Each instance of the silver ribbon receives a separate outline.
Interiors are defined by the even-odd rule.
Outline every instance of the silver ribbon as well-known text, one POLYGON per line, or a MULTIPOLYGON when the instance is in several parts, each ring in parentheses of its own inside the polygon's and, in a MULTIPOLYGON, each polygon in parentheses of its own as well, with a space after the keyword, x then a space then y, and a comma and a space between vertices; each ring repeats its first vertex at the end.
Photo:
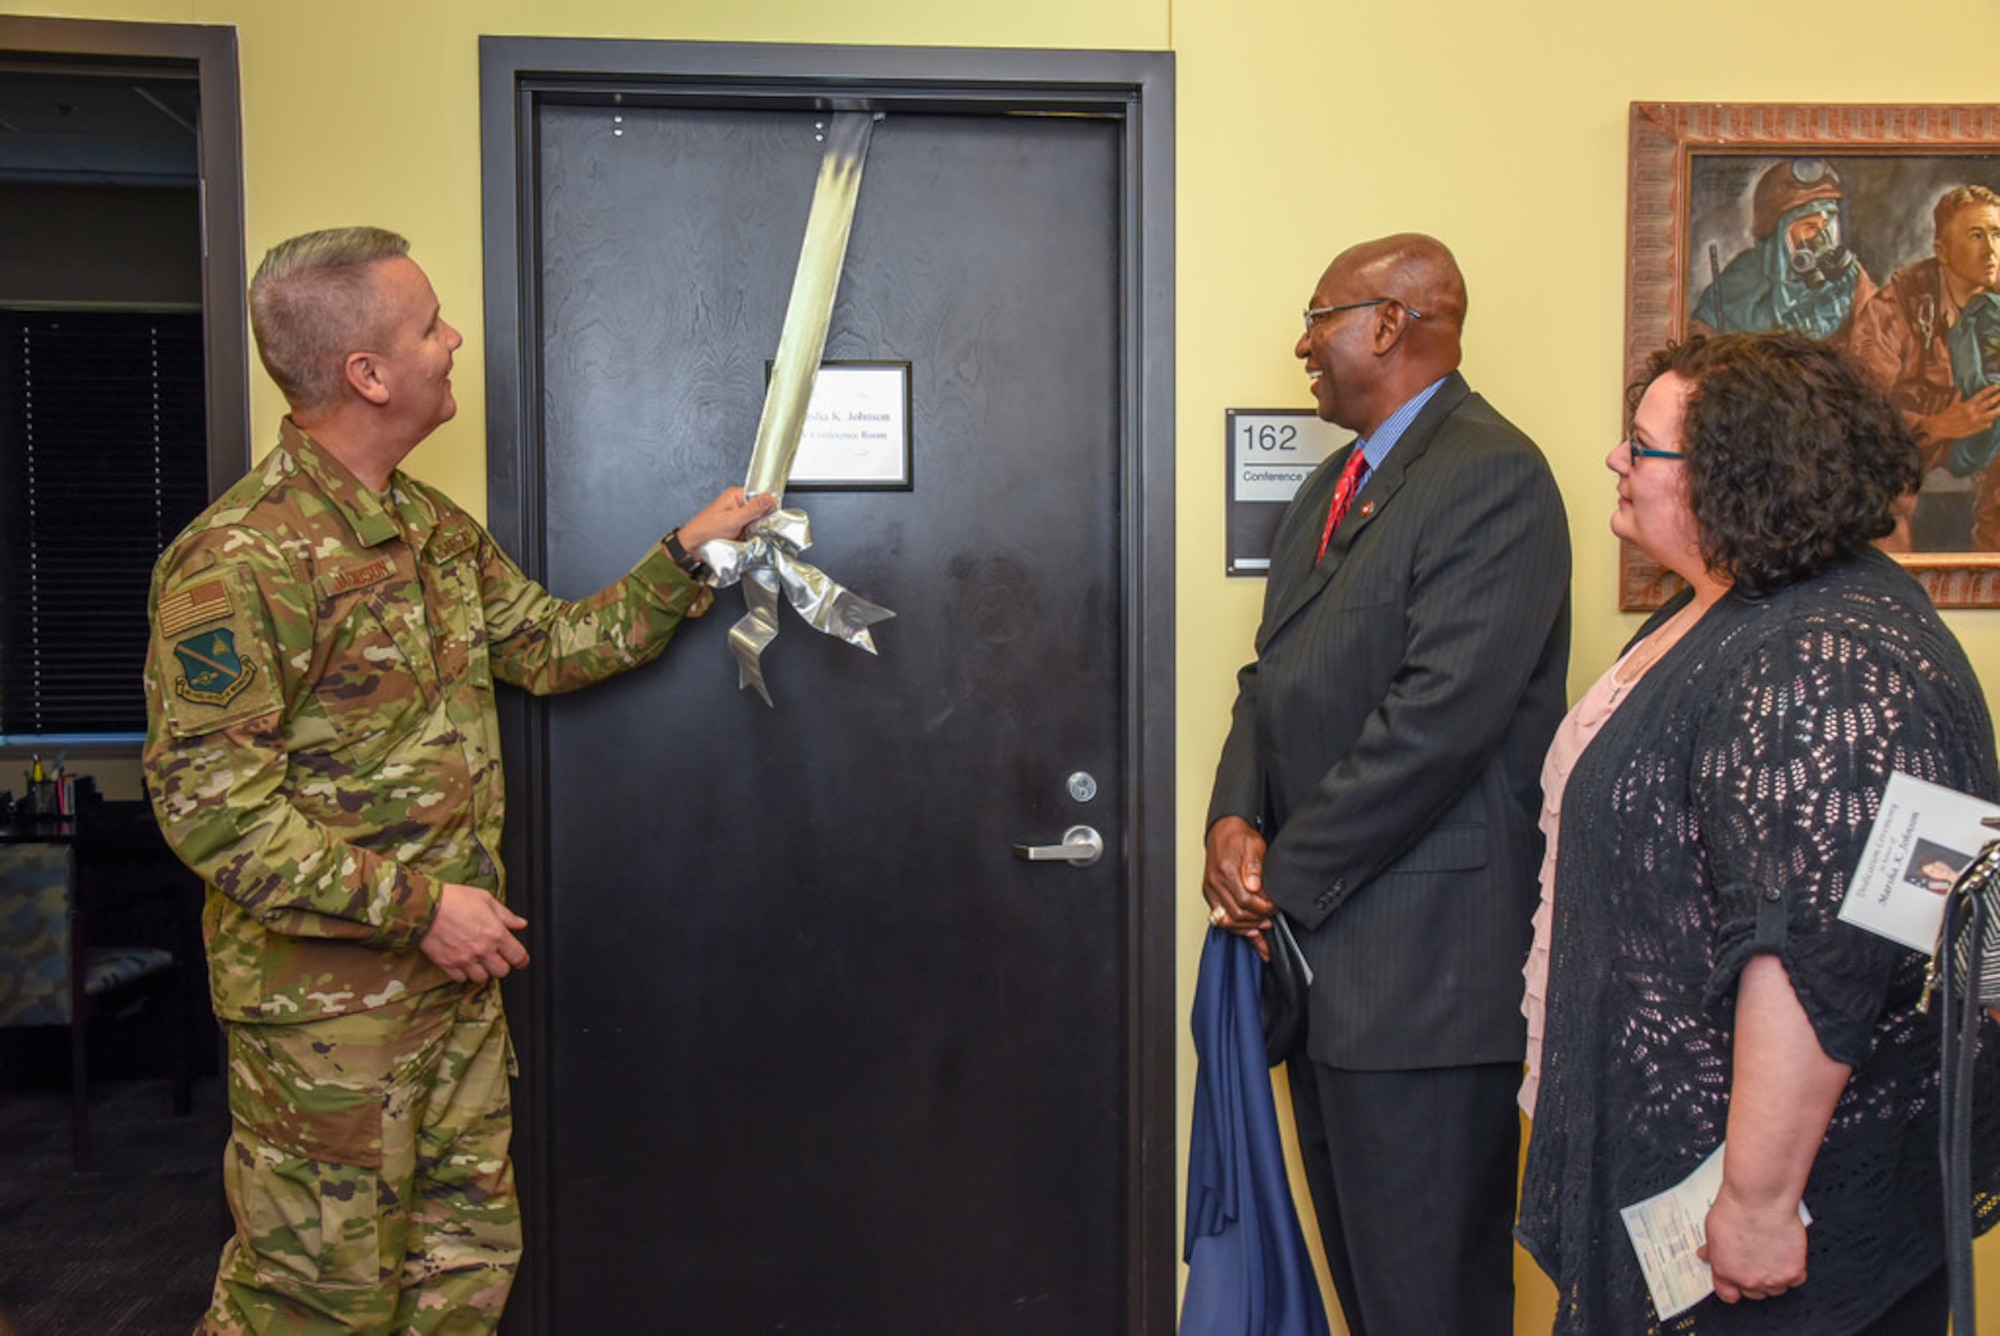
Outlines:
POLYGON ((778 632, 778 598, 780 590, 805 622, 825 634, 832 635, 872 654, 876 652, 869 627, 896 614, 852 592, 797 555, 811 546, 810 524, 804 511, 782 508, 764 518, 744 543, 721 540, 704 545, 702 557, 714 567, 713 583, 720 587, 742 582, 749 611, 730 629, 729 642, 739 666, 739 686, 753 686, 768 705, 773 703, 761 672, 761 654, 778 632))
MULTIPOLYGON (((863 167, 876 113, 843 111, 829 117, 825 150, 744 490, 781 497, 795 457, 823 348, 845 255, 863 167)), ((745 542, 719 540, 704 544, 700 556, 715 572, 710 581, 718 589, 742 582, 748 611, 730 630, 729 642, 739 668, 739 686, 753 686, 768 705, 773 704, 761 670, 761 653, 778 634, 777 597, 781 589, 799 615, 817 629, 875 653, 868 627, 895 613, 852 593, 798 555, 811 546, 809 522, 803 511, 781 508, 755 524, 745 542)))

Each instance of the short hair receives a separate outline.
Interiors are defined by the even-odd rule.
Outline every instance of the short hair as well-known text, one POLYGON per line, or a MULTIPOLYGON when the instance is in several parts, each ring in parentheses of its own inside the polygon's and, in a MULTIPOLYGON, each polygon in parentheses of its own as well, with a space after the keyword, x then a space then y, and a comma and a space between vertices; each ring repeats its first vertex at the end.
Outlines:
POLYGON ((1897 503, 1916 489, 1921 479, 1921 452, 1911 429, 1882 392, 1824 343, 1789 333, 1695 336, 1655 352, 1627 394, 1628 422, 1648 386, 1669 373, 1692 382, 1682 426, 1689 500, 1706 566, 1749 595, 1768 594, 1852 558, 1895 529, 1897 503))
POLYGON ((378 337, 384 312, 370 271, 374 264, 408 255, 409 241, 397 234, 377 227, 348 227, 314 231, 279 243, 266 253, 249 287, 252 328, 262 362, 295 411, 325 410, 337 402, 343 388, 345 357, 378 337))
POLYGON ((2000 208, 2000 194, 1986 187, 1977 185, 1962 185, 1945 192, 1937 201, 1933 210, 1934 240, 1942 236, 1953 215, 1965 208, 1982 206, 2000 208))

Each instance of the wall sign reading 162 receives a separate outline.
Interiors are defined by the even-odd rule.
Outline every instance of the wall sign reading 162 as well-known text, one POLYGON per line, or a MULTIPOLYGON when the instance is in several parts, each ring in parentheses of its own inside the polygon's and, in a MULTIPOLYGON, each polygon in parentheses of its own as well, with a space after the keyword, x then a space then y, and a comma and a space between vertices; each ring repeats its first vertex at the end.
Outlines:
POLYGON ((1226 538, 1226 571, 1232 575, 1263 574, 1268 568, 1271 543, 1282 514, 1300 486, 1319 464, 1354 438, 1351 432, 1322 421, 1310 410, 1262 410, 1226 409, 1228 478, 1226 538))
POLYGON ((1299 426, 1295 421, 1270 421, 1266 415, 1244 415, 1236 420, 1236 429, 1242 433, 1242 448, 1255 452, 1281 452, 1294 453, 1298 450, 1299 426))

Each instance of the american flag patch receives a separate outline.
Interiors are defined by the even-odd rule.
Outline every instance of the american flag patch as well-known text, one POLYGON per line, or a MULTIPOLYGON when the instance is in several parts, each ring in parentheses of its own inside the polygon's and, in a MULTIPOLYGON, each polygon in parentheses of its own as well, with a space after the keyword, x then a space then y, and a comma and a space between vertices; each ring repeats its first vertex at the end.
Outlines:
POLYGON ((159 634, 164 639, 172 639, 185 630, 228 616, 232 609, 227 587, 221 579, 213 579, 192 586, 161 600, 158 609, 159 634))

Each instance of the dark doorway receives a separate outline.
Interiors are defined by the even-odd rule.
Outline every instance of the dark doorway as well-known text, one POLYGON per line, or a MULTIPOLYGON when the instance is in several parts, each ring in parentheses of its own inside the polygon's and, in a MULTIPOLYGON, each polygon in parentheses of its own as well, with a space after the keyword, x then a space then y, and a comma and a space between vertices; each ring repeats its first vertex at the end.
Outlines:
POLYGON ((532 1249, 515 1331, 1167 1332, 1172 1328, 1173 1073, 1169 57, 532 41, 484 42, 492 527, 532 570, 563 594, 595 589, 745 467, 817 169, 822 110, 834 96, 880 110, 825 356, 911 365, 911 488, 800 493, 825 570, 894 610, 874 659, 789 620, 765 661, 776 709, 741 691, 721 633, 741 608, 734 591, 656 667, 572 700, 509 703, 510 893, 530 919, 537 962, 511 997, 527 1063, 520 1139, 532 1249), (1090 867, 1016 857, 1085 824, 1108 848, 1090 867))
POLYGON ((34 747, 47 756, 74 746, 136 748, 145 724, 139 677, 147 631, 145 599, 152 563, 169 538, 248 466, 237 84, 233 28, 0 18, 0 322, 8 347, 0 357, 0 746, 34 747))

